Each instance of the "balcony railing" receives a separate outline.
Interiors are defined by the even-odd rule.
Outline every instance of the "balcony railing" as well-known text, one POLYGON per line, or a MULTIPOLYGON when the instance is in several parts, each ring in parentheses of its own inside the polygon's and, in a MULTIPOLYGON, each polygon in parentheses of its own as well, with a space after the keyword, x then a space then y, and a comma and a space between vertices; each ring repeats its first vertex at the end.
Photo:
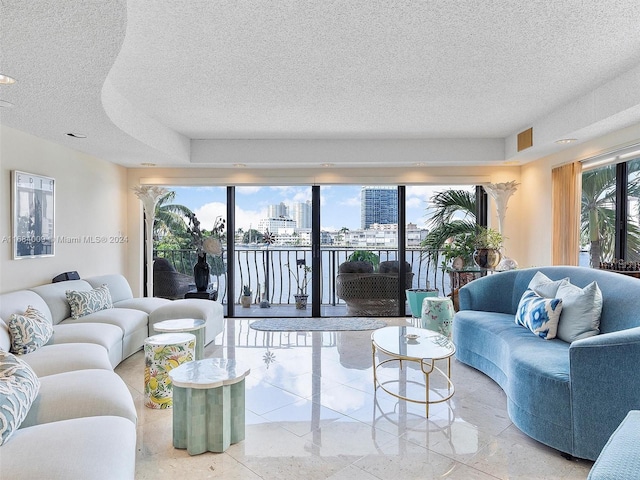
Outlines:
MULTIPOLYGON (((294 295, 298 292, 295 274, 304 275, 297 265, 297 261, 304 261, 305 265, 311 266, 311 247, 272 247, 267 248, 236 246, 233 261, 235 273, 234 303, 238 303, 244 285, 248 285, 255 298, 264 298, 266 294, 271 304, 295 304, 294 295)), ((345 303, 336 296, 336 278, 339 267, 355 249, 354 248, 322 247, 321 252, 321 275, 312 277, 308 285, 307 293, 311 293, 311 287, 314 281, 321 281, 321 301, 323 305, 340 305, 345 303)), ((412 288, 425 288, 428 278, 431 285, 436 281, 442 293, 442 282, 448 290, 449 280, 439 269, 436 273, 433 266, 427 271, 427 260, 424 252, 416 248, 406 248, 406 259, 410 264, 414 274, 412 288)), ((198 258, 194 250, 154 250, 154 256, 166 258, 179 272, 189 275, 193 275, 193 266, 198 258)), ((217 286, 220 301, 227 304, 229 292, 225 268, 230 260, 225 249, 223 257, 224 266, 217 260, 207 259, 211 266, 213 279, 217 286)), ((367 249, 378 255, 381 261, 396 260, 398 251, 394 249, 367 249)))

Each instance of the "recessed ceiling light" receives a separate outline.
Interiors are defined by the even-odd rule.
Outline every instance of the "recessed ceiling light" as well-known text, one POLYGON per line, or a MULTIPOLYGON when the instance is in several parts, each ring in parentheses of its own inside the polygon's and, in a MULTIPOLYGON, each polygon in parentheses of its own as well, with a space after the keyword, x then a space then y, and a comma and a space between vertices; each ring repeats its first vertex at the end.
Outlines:
POLYGON ((423 162, 418 162, 413 164, 415 165, 413 166, 422 167, 427 166, 427 163, 423 162))
POLYGON ((74 138, 82 139, 87 138, 87 136, 86 134, 78 133, 71 132, 66 134, 68 136, 74 138))
POLYGON ((565 139, 560 139, 555 141, 556 144, 567 144, 572 143, 577 141, 577 139, 575 138, 563 138, 565 139))
POLYGON ((0 74, 0 85, 11 85, 16 83, 16 81, 13 77, 7 76, 9 75, 0 74))
POLYGON ((15 105, 12 103, 4 100, 0 100, 0 107, 7 108, 11 108, 15 105))
POLYGON ((325 168, 332 167, 335 165, 332 163, 323 163, 322 162, 321 167, 325 168))
POLYGON ((248 166, 245 164, 241 163, 237 163, 232 165, 236 168, 245 168, 248 166))
POLYGON ((140 164, 141 166, 146 167, 152 167, 157 166, 155 165, 157 164, 148 162, 144 162, 140 164))

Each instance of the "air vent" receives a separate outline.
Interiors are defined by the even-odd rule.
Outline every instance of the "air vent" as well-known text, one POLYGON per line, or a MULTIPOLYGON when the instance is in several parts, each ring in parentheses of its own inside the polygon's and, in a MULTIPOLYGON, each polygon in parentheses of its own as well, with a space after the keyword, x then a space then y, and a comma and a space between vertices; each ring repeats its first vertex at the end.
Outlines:
POLYGON ((533 144, 533 130, 534 129, 530 128, 520 133, 517 136, 517 151, 519 152, 532 146, 533 144))

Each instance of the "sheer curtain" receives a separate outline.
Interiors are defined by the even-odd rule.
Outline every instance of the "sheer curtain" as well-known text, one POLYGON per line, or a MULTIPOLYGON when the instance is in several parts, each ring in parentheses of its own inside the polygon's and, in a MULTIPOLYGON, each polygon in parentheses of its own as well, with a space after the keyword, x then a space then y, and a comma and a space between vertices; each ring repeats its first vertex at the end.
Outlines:
POLYGON ((552 169, 552 265, 578 265, 579 257, 579 242, 581 207, 581 178, 582 166, 580 162, 575 162, 552 169))

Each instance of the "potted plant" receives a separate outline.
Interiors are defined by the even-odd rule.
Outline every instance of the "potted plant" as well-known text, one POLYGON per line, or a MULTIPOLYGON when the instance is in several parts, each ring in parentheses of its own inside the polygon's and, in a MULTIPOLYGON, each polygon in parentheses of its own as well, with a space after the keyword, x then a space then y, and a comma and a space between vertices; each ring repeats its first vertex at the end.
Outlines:
POLYGON ((362 261, 372 263, 375 272, 377 270, 380 262, 380 259, 378 255, 371 251, 363 250, 357 250, 352 252, 346 260, 350 262, 355 262, 362 261))
POLYGON ((306 265, 306 259, 296 259, 296 268, 294 271, 288 263, 287 266, 292 276, 295 278, 297 287, 297 292, 294 296, 296 305, 296 309, 306 309, 308 296, 307 291, 307 287, 310 280, 309 274, 311 271, 311 267, 306 265))
POLYGON ((243 291, 240 300, 240 302, 243 308, 249 308, 251 303, 251 299, 252 293, 250 288, 248 284, 243 286, 243 291))
POLYGON ((493 269, 499 264, 501 257, 500 250, 502 247, 504 238, 500 232, 492 228, 478 227, 474 240, 475 250, 473 256, 474 262, 481 268, 493 269))

